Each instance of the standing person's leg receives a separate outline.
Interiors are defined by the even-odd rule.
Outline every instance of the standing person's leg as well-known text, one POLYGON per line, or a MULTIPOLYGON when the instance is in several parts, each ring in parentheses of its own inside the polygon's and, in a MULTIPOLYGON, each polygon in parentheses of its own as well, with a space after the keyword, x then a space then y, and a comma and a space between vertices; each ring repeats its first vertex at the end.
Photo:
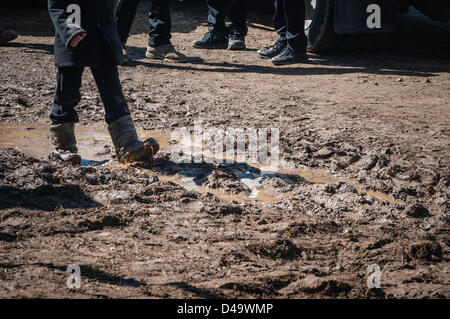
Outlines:
POLYGON ((149 46, 155 47, 162 45, 170 44, 171 34, 171 30, 170 1, 166 0, 149 0, 149 11, 148 18, 150 26, 149 37, 149 46))
POLYGON ((227 31, 225 25, 226 3, 227 0, 207 0, 208 10, 208 18, 209 30, 202 39, 193 42, 193 46, 197 48, 210 49, 224 49, 228 47, 227 38, 227 31))
POLYGON ((285 13, 284 0, 274 0, 275 14, 274 12, 273 21, 274 28, 279 37, 278 42, 282 43, 285 47, 287 44, 287 40, 286 36, 287 28, 285 16, 285 13))
POLYGON ((287 29, 285 15, 284 4, 284 0, 273 0, 273 3, 275 11, 273 18, 273 23, 275 31, 278 33, 279 37, 277 41, 273 44, 265 47, 259 50, 258 54, 261 58, 266 59, 272 58, 276 56, 282 52, 287 45, 287 40, 286 35, 287 29))
POLYGON ((78 115, 75 108, 79 103, 81 99, 80 89, 84 67, 59 67, 56 77, 57 82, 54 97, 54 106, 50 116, 50 118, 53 124, 59 124, 72 122, 74 123, 78 122, 78 115))
POLYGON ((139 139, 125 99, 123 95, 122 88, 120 83, 117 65, 113 63, 107 58, 97 67, 92 67, 91 70, 97 85, 105 110, 105 117, 111 137, 117 153, 118 160, 122 162, 131 162, 149 159, 153 157, 159 149, 158 143, 153 139, 149 139, 142 143, 139 139))
POLYGON ((308 61, 306 53, 307 43, 308 41, 304 31, 305 19, 305 0, 283 0, 284 4, 284 12, 286 23, 286 35, 287 45, 283 51, 277 56, 272 58, 272 62, 276 65, 281 65, 304 62, 308 61))
POLYGON ((287 41, 289 46, 293 48, 297 53, 301 54, 305 54, 306 52, 308 40, 305 34, 305 0, 284 0, 285 4, 285 17, 287 29, 286 36, 287 41))
POLYGON ((123 45, 125 45, 127 41, 137 10, 139 4, 139 0, 122 0, 119 9, 117 13, 117 22, 119 37, 123 45))
POLYGON ((150 26, 148 46, 147 49, 146 56, 150 58, 162 60, 164 59, 171 60, 178 62, 186 62, 187 60, 186 56, 174 48, 171 43, 171 9, 169 0, 149 0, 149 6, 150 8, 148 17, 150 26))
POLYGON ((99 91, 100 96, 104 105, 105 113, 105 120, 107 124, 109 124, 121 117, 130 114, 126 101, 123 95, 122 88, 119 78, 118 70, 117 66, 112 63, 106 62, 97 67, 90 67, 99 91))
POLYGON ((58 158, 71 163, 77 164, 81 163, 81 157, 77 154, 78 150, 76 146, 76 141, 74 127, 78 121, 78 115, 75 109, 81 98, 80 92, 81 82, 84 67, 58 67, 56 88, 54 98, 54 106, 50 116, 51 122, 50 130, 52 143, 55 149, 53 153, 58 158))
POLYGON ((119 9, 117 12, 117 21, 119 37, 122 43, 124 59, 124 63, 127 63, 129 60, 128 53, 125 45, 127 41, 137 10, 139 4, 139 0, 122 0, 120 4, 119 9))
POLYGON ((231 0, 231 6, 229 16, 232 23, 229 27, 229 36, 228 49, 245 49, 245 37, 247 34, 248 30, 246 22, 247 15, 248 0, 231 0))
POLYGON ((207 0, 208 10, 208 21, 209 27, 211 31, 216 31, 220 33, 225 33, 226 31, 225 25, 226 5, 226 0, 207 0))

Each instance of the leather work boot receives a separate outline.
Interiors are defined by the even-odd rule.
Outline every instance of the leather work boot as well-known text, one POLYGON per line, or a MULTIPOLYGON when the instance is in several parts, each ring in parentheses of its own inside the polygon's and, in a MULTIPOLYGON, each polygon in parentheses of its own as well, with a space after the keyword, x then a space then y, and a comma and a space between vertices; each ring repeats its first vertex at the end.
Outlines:
POLYGON ((59 160, 77 165, 81 165, 81 156, 77 152, 76 142, 74 129, 75 123, 71 122, 70 123, 56 124, 52 124, 50 127, 51 139, 53 146, 54 144, 55 149, 50 155, 50 157, 53 157, 59 160))
POLYGON ((130 115, 124 115, 107 126, 113 142, 119 162, 127 163, 152 159, 159 150, 159 144, 155 139, 151 138, 143 142, 139 141, 133 121, 130 115))
POLYGON ((187 62, 187 56, 182 53, 178 51, 170 44, 165 44, 167 45, 162 45, 154 47, 149 46, 147 47, 146 56, 148 58, 160 60, 172 61, 175 62, 183 63, 187 62))
POLYGON ((271 60, 274 65, 286 65, 291 64, 308 62, 308 58, 306 54, 307 53, 299 53, 295 51, 292 47, 288 46, 280 53, 280 54, 272 58, 271 60))
POLYGON ((202 39, 195 41, 192 43, 193 47, 203 49, 227 49, 228 45, 227 36, 217 31, 213 30, 214 31, 209 31, 204 35, 202 39))
POLYGON ((278 41, 273 44, 274 45, 267 46, 257 51, 258 54, 261 58, 266 59, 270 59, 278 55, 283 51, 286 46, 286 44, 284 44, 279 41, 278 41))

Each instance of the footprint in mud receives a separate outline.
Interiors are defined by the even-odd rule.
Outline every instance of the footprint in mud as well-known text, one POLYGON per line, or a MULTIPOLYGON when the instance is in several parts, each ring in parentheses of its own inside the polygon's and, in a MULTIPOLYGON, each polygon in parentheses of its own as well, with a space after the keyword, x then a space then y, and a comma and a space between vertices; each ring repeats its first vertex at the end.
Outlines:
POLYGON ((215 205, 202 208, 202 211, 212 215, 222 216, 233 215, 239 215, 243 214, 243 210, 241 206, 237 205, 219 205, 215 204, 215 205))
POLYGON ((435 242, 420 242, 422 243, 413 244, 410 248, 409 253, 409 257, 416 259, 428 261, 440 261, 442 258, 442 247, 439 243, 435 242))
POLYGON ((256 255, 264 258, 275 259, 280 259, 291 260, 299 258, 304 250, 304 249, 295 245, 292 241, 285 239, 281 239, 269 244, 259 243, 248 245, 247 248, 249 251, 256 255))
POLYGON ((284 234, 288 235, 292 237, 299 237, 307 234, 324 233, 336 233, 342 231, 342 226, 331 220, 317 223, 311 223, 295 222, 291 223, 288 227, 280 232, 280 234, 284 234))
POLYGON ((310 294, 314 294, 318 293, 323 294, 330 297, 336 297, 343 294, 344 295, 348 294, 353 288, 350 284, 332 279, 320 278, 312 275, 306 277, 302 279, 297 283, 298 287, 297 290, 310 294))
POLYGON ((123 226, 127 225, 127 224, 123 218, 117 216, 109 215, 108 215, 103 217, 95 219, 87 219, 83 221, 79 222, 78 227, 84 230, 88 231, 97 230, 101 230, 108 227, 110 228, 114 228, 123 226))

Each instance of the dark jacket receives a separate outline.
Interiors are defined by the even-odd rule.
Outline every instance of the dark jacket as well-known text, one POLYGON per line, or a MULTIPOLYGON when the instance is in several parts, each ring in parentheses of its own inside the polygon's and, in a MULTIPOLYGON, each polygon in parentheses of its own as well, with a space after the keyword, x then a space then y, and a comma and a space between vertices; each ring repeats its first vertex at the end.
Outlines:
POLYGON ((112 58, 117 64, 122 64, 123 60, 122 49, 117 30, 117 26, 115 20, 115 0, 48 0, 48 10, 56 31, 54 47, 55 61, 55 65, 59 67, 78 66, 98 66, 100 61, 106 58, 112 58), (75 48, 70 47, 69 44, 73 38, 82 33, 88 34, 75 48), (78 14, 79 19, 68 19, 78 14), (79 21, 79 25, 74 24, 79 21))

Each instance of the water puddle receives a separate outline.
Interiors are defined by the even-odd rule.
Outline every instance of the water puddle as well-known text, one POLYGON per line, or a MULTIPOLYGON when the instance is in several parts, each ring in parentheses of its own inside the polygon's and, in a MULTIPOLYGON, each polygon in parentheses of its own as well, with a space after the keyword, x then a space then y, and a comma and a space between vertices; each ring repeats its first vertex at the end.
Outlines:
MULTIPOLYGON (((53 149, 50 138, 49 123, 34 123, 32 124, 0 124, 0 147, 8 147, 16 149, 24 153, 39 159, 46 159, 53 149)), ((111 159, 111 156, 114 150, 107 128, 104 126, 99 126, 76 124, 76 130, 77 145, 82 159, 82 165, 102 165, 111 159)), ((156 138, 163 148, 167 145, 170 139, 168 135, 157 131, 143 130, 138 130, 138 134, 142 140, 151 137, 156 138)))
MULTIPOLYGON (((223 164, 230 171, 250 190, 249 194, 230 194, 219 188, 212 188, 201 186, 212 170, 213 165, 185 164, 172 164, 172 173, 145 171, 150 175, 156 175, 161 181, 170 181, 178 184, 187 189, 191 189, 201 193, 211 193, 217 197, 229 201, 244 202, 255 201, 272 204, 279 202, 290 197, 289 193, 275 195, 263 187, 264 181, 277 177, 282 179, 289 184, 309 183, 314 184, 332 184, 343 183, 354 186, 359 194, 366 194, 382 201, 394 204, 398 201, 386 194, 367 190, 365 185, 360 184, 355 180, 342 178, 330 175, 323 171, 317 170, 293 168, 275 171, 263 166, 250 166, 243 164, 223 164)), ((48 123, 41 122, 33 124, 0 124, 0 148, 9 147, 14 148, 24 153, 40 159, 46 159, 53 148, 51 144, 48 123)), ((123 169, 129 167, 111 160, 111 156, 114 151, 109 134, 105 126, 99 126, 76 124, 77 145, 82 159, 82 166, 102 165, 114 169, 123 169)), ((162 150, 170 151, 170 134, 157 131, 139 130, 138 134, 141 139, 152 137, 158 140, 162 150)), ((199 151, 194 148, 194 152, 199 151)))

